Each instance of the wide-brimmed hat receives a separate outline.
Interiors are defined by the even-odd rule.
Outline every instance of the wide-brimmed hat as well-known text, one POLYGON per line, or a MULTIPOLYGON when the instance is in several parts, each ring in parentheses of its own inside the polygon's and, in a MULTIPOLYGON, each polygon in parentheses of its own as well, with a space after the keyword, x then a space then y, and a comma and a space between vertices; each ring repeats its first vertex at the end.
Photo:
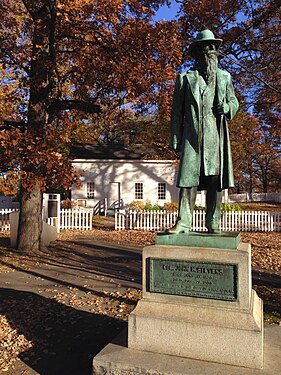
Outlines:
POLYGON ((193 41, 191 45, 189 47, 189 52, 191 53, 195 46, 196 46, 203 42, 207 42, 209 41, 214 42, 214 43, 216 46, 216 48, 219 48, 223 40, 215 38, 213 33, 211 30, 207 29, 198 33, 196 37, 193 41))

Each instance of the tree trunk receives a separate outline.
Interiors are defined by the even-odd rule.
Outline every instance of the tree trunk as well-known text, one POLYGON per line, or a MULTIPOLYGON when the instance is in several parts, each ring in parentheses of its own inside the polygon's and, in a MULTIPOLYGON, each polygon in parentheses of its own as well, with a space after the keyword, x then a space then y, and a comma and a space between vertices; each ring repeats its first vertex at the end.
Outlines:
POLYGON ((263 180, 263 193, 267 193, 268 191, 268 180, 269 179, 265 178, 263 180))
POLYGON ((249 193, 252 194, 253 192, 253 181, 252 172, 250 172, 249 179, 249 193))
POLYGON ((20 215, 19 218, 18 235, 17 248, 23 252, 28 253, 35 253, 39 251, 43 247, 41 242, 42 226, 42 193, 39 186, 35 186, 29 194, 21 189, 20 215))
MULTIPOLYGON (((46 127, 49 121, 49 116, 48 109, 55 93, 56 89, 55 56, 54 52, 55 38, 56 14, 56 0, 31 1, 23 0, 24 3, 33 21, 33 45, 29 80, 30 86, 30 96, 29 100, 27 128, 30 128, 34 132, 34 136, 39 136, 44 137, 46 127)), ((30 163, 26 171, 26 173, 32 172, 35 176, 32 186, 28 186, 29 190, 21 187, 21 194, 20 213, 18 233, 18 249, 24 252, 35 253, 44 247, 41 240, 42 228, 42 193, 37 179, 44 178, 44 176, 37 175, 38 171, 36 164, 30 163)))
POLYGON ((237 194, 240 194, 240 185, 239 180, 236 185, 237 187, 237 194))

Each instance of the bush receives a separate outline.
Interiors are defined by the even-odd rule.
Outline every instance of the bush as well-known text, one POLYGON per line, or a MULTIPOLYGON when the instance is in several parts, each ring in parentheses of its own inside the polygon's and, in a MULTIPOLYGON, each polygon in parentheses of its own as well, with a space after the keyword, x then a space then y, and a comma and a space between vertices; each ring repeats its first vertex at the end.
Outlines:
POLYGON ((150 211, 153 210, 153 206, 149 200, 148 199, 145 203, 144 208, 144 210, 150 211))
POLYGON ((168 203, 165 203, 163 208, 165 209, 163 210, 170 211, 178 211, 178 203, 176 202, 167 202, 168 203))
MULTIPOLYGON (((164 210, 169 212, 174 211, 178 211, 178 203, 176 202, 168 202, 163 205, 165 206, 161 206, 158 204, 152 205, 152 204, 148 199, 146 202, 140 201, 133 201, 127 205, 127 208, 131 210, 138 211, 142 211, 144 210, 149 211, 153 211, 164 210)), ((221 210, 226 211, 242 211, 242 208, 237 204, 233 204, 223 203, 221 206, 221 210)), ((206 208, 202 206, 196 205, 195 205, 194 209, 197 210, 206 210, 206 208)))
POLYGON ((146 210, 147 211, 156 211, 163 210, 163 207, 157 204, 153 205, 152 204, 148 199, 146 202, 140 201, 133 201, 127 205, 127 207, 129 210, 140 211, 146 210))
POLYGON ((76 207, 77 204, 78 203, 67 198, 66 200, 62 200, 61 203, 61 208, 66 209, 71 209, 75 207, 76 207))
POLYGON ((145 206, 144 205, 144 210, 149 211, 158 211, 163 209, 163 207, 157 204, 153 205, 151 203, 149 200, 147 200, 145 206))
POLYGON ((127 205, 127 208, 131 210, 137 211, 144 210, 144 207, 145 205, 143 201, 133 201, 127 205))
POLYGON ((238 204, 234 204, 224 203, 221 206, 221 210, 226 211, 242 211, 242 209, 238 204))

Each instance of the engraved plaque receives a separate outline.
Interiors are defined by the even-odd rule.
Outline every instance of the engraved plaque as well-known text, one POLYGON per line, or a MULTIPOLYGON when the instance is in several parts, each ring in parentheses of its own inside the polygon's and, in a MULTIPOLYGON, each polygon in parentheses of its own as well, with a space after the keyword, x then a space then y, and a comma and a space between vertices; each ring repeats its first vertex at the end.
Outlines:
POLYGON ((237 300, 237 264, 232 264, 204 262, 168 259, 148 258, 148 264, 150 277, 148 283, 148 288, 149 292, 198 297, 233 301, 237 300))

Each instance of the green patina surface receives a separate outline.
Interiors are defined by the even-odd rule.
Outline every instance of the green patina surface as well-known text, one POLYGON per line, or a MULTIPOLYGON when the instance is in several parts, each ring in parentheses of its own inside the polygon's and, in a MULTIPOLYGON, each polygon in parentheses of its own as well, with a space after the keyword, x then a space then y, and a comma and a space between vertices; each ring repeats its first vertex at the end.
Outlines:
POLYGON ((188 233, 172 234, 158 233, 156 236, 155 242, 157 245, 180 246, 204 247, 209 248, 216 248, 236 250, 241 240, 240 233, 236 232, 222 232, 219 234, 211 234, 199 232, 192 232, 188 233))
POLYGON ((148 288, 150 292, 155 293, 200 297, 212 299, 217 299, 230 301, 234 301, 238 299, 237 290, 237 264, 229 264, 206 262, 197 262, 186 260, 167 259, 149 258, 149 283, 148 288))

